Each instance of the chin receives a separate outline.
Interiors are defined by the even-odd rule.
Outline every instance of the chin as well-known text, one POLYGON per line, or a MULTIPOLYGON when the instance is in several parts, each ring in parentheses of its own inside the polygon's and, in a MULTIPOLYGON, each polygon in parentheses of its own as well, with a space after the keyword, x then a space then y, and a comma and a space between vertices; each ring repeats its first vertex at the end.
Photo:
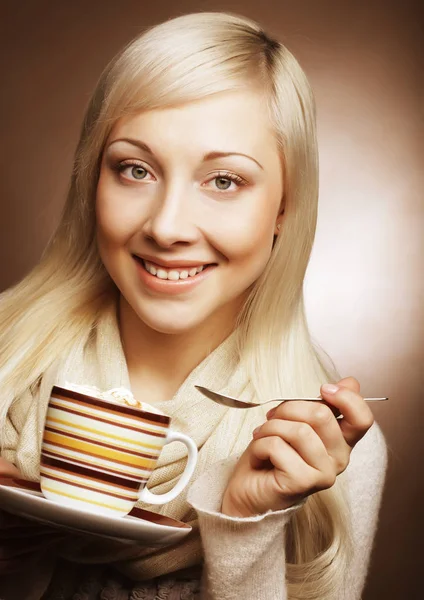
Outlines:
POLYGON ((168 321, 164 321, 160 322, 156 321, 152 322, 144 321, 145 325, 158 333, 166 335, 178 335, 182 334, 187 333, 195 328, 197 324, 188 324, 184 325, 172 323, 168 321))
POLYGON ((138 313, 140 320, 150 329, 159 333, 169 335, 175 335, 187 333, 200 325, 205 321, 207 317, 203 318, 193 319, 193 316, 185 318, 181 315, 176 314, 174 311, 173 313, 165 315, 161 318, 160 314, 153 315, 149 315, 138 313))

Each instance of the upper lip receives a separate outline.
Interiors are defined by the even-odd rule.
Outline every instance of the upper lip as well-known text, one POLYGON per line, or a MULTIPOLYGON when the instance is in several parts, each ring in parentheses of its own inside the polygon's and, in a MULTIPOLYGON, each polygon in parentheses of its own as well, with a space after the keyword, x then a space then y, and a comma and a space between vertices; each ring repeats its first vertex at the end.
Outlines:
POLYGON ((133 254, 138 258, 146 261, 155 265, 161 266, 167 269, 178 268, 190 268, 209 265, 213 263, 210 261, 198 261, 178 259, 170 260, 165 260, 155 257, 144 254, 145 255, 133 254))

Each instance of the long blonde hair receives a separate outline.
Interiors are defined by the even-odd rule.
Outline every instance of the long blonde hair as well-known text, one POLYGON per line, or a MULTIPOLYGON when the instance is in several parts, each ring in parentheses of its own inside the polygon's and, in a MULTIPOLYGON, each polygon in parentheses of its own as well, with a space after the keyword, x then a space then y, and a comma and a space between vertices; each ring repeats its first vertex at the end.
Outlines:
MULTIPOLYGON (((258 24, 246 18, 225 13, 195 13, 170 20, 148 30, 132 42, 111 62, 102 75, 88 108, 76 154, 70 189, 61 221, 40 262, 19 284, 3 293, 0 300, 0 381, 3 389, 12 390, 15 398, 38 382, 47 368, 94 328, 104 307, 117 292, 99 257, 95 237, 94 198, 103 148, 112 126, 119 117, 140 111, 189 102, 212 94, 244 89, 253 85, 261 91, 279 143, 285 175, 285 210, 282 231, 276 242, 266 270, 256 284, 239 318, 239 350, 258 397, 263 398, 281 395, 317 395, 320 384, 340 378, 332 362, 311 338, 304 311, 303 282, 315 235, 318 194, 318 168, 314 98, 305 74, 292 54, 280 43, 267 36, 258 24)), ((349 558, 349 536, 348 513, 341 484, 339 480, 331 489, 313 495, 289 522, 287 537, 287 580, 290 600, 329 599, 337 595, 349 558)), ((0 424, 4 423, 9 406, 4 403, 0 408, 0 424)))

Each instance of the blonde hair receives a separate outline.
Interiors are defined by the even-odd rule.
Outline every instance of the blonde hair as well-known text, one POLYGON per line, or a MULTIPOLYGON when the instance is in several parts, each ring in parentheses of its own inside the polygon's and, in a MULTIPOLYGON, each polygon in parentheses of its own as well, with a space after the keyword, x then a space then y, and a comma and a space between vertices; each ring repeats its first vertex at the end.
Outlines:
MULTIPOLYGON (((280 43, 269 38, 258 24, 246 18, 224 13, 196 13, 170 20, 148 30, 127 46, 104 71, 87 110, 77 151, 69 193, 61 221, 40 262, 19 284, 2 294, 0 302, 0 379, 3 389, 12 390, 15 398, 36 384, 50 365, 93 329, 105 306, 117 290, 101 262, 96 245, 94 198, 103 148, 112 126, 119 117, 140 111, 189 102, 213 94, 244 89, 253 85, 261 91, 280 146, 285 175, 285 209, 283 225, 264 273, 255 285, 238 321, 240 354, 259 398, 283 395, 317 395, 320 384, 340 378, 332 362, 311 338, 304 311, 303 282, 314 239, 317 218, 318 170, 314 99, 307 78, 293 55, 280 43)), ((349 558, 349 514, 339 479, 331 489, 314 494, 289 522, 287 537, 287 582, 290 600, 327 599, 337 596, 349 558)), ((0 411, 0 423, 4 423, 9 406, 4 403, 0 411)))

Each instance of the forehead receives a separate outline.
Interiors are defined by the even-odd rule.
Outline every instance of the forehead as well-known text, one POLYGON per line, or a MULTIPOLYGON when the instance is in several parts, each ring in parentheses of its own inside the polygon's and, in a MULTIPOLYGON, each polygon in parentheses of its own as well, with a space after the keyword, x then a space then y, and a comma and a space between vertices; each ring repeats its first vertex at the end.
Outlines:
POLYGON ((263 154, 267 150, 273 152, 277 151, 277 141, 268 114, 264 97, 259 93, 249 91, 245 92, 229 92, 218 94, 192 102, 176 106, 145 111, 121 118, 115 124, 109 137, 110 141, 118 138, 135 137, 149 144, 175 148, 195 149, 202 152, 210 150, 250 152, 263 154))

